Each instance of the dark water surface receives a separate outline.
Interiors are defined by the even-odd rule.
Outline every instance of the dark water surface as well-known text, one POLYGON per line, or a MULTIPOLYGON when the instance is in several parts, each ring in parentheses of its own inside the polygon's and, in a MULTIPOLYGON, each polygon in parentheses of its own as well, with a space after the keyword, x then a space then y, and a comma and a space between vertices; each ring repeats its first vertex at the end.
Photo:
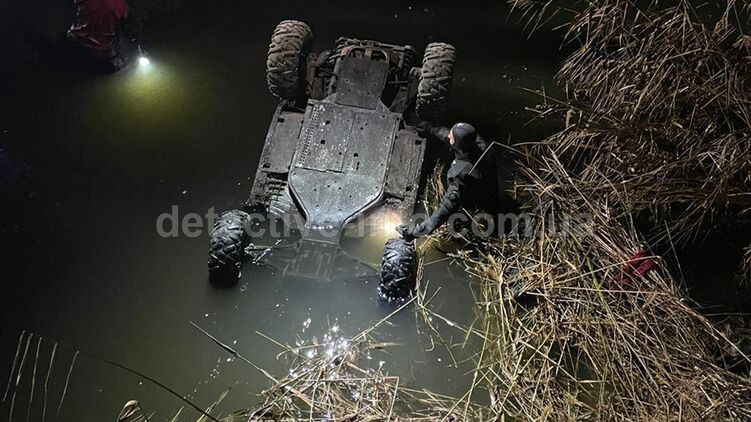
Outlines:
MULTIPOLYGON (((221 407, 225 412, 257 403, 256 394, 268 383, 260 374, 235 361, 188 324, 195 322, 274 374, 286 374, 286 363, 274 360, 279 348, 256 333, 261 332, 285 344, 318 336, 335 323, 343 336, 353 336, 393 310, 375 301, 375 281, 352 280, 329 284, 286 279, 267 270, 246 271, 237 287, 224 290, 213 289, 206 280, 207 229, 198 237, 161 238, 155 227, 158 216, 177 207, 178 216, 237 207, 248 195, 257 160, 276 101, 267 91, 263 72, 269 36, 277 22, 286 18, 304 19, 313 28, 317 50, 329 48, 340 34, 416 46, 420 51, 430 41, 452 42, 459 50, 453 106, 453 117, 473 121, 487 138, 527 140, 538 136, 523 125, 532 116, 522 111, 535 100, 518 87, 537 88, 550 79, 561 56, 554 36, 546 34, 529 39, 501 1, 490 7, 457 2, 273 2, 191 2, 174 14, 146 22, 143 39, 153 59, 149 70, 132 69, 112 76, 73 75, 50 66, 43 58, 13 64, 3 79, 3 111, 0 117, 0 192, 2 196, 2 287, 0 376, 6 380, 20 331, 26 329, 139 369, 208 407, 227 386, 238 383, 221 407)), ((163 391, 123 371, 79 355, 59 420, 113 420, 125 400, 136 399, 163 421, 182 404, 163 391)), ((379 331, 383 339, 403 344, 379 359, 391 374, 402 375, 404 384, 454 395, 462 395, 471 382, 467 366, 454 368, 445 350, 427 352, 428 340, 419 334, 414 314, 408 309, 379 331)), ((458 267, 444 262, 425 267, 432 289, 442 288, 433 307, 451 320, 466 325, 473 322, 472 295, 467 278, 458 267)), ((54 7, 45 8, 29 26, 49 37, 65 28, 67 7, 50 0, 54 7)), ((73 352, 60 348, 49 384, 49 414, 55 412, 73 352)), ((372 264, 378 263, 385 238, 346 241, 348 250, 372 264)), ((42 404, 41 378, 51 354, 51 342, 39 345, 39 368, 31 420, 41 419, 42 404)), ((28 360, 17 399, 15 420, 25 419, 33 362, 28 360)), ((444 325, 446 338, 461 344, 462 334, 444 325)), ((476 350, 456 348, 457 357, 470 357, 476 350)), ((9 411, 7 402, 0 407, 3 421, 9 411)), ((36 339, 30 345, 30 357, 36 353, 36 339)), ((183 420, 197 419, 187 411, 183 420)), ((441 259, 435 251, 427 259, 441 259)))

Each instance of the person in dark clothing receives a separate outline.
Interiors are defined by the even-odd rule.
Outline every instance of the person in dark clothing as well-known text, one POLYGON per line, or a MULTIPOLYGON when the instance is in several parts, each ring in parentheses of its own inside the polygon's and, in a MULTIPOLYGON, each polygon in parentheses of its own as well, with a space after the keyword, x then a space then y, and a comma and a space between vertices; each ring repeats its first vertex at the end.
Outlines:
POLYGON ((433 127, 422 130, 420 134, 430 139, 437 140, 452 148, 455 154, 455 158, 451 164, 447 174, 447 186, 445 194, 438 207, 427 220, 411 228, 402 224, 398 229, 399 233, 408 241, 422 236, 428 235, 447 222, 454 213, 460 212, 462 208, 491 210, 497 206, 497 189, 495 185, 496 176, 495 160, 489 149, 490 145, 480 136, 472 125, 467 123, 457 123, 450 129, 443 127, 433 127))
POLYGON ((129 55, 127 50, 139 45, 134 22, 129 8, 125 0, 74 0, 76 11, 76 20, 67 32, 66 37, 74 46, 76 55, 105 71, 114 72, 124 67, 129 55))

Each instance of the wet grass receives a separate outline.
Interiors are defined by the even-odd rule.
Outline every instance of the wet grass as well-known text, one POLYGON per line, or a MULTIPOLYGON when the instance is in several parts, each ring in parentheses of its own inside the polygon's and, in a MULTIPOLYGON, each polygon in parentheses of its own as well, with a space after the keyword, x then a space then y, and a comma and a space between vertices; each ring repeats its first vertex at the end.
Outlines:
POLYGON ((577 187, 563 178, 552 184, 539 180, 527 187, 529 194, 536 194, 540 214, 586 212, 594 216, 593 224, 586 231, 549 234, 543 218, 534 227, 536 238, 527 240, 512 238, 490 242, 479 259, 465 252, 459 255, 483 285, 479 307, 484 310, 488 327, 483 378, 491 385, 492 409, 498 414, 526 420, 745 420, 750 419, 751 383, 747 375, 737 375, 727 369, 722 351, 736 350, 748 364, 748 358, 700 312, 669 273, 662 259, 652 253, 633 225, 609 214, 610 208, 577 193, 577 187), (630 271, 635 257, 641 262, 652 260, 657 266, 643 276, 630 271))

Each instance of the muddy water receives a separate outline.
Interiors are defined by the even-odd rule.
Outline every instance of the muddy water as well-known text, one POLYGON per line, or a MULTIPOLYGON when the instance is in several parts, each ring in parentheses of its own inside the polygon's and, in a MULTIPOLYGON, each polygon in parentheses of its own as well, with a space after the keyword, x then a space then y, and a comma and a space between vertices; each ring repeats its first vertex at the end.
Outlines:
MULTIPOLYGON (((460 53, 455 80, 454 117, 472 121, 490 139, 534 140, 537 129, 523 126, 532 117, 522 109, 535 101, 518 87, 537 88, 550 79, 559 55, 554 37, 529 38, 501 2, 491 8, 458 6, 456 2, 384 2, 359 5, 338 1, 262 4, 229 1, 220 10, 193 1, 176 14, 147 22, 142 36, 153 61, 149 69, 132 69, 110 77, 70 74, 41 59, 14 65, 3 81, 3 111, 0 122, 3 263, 0 376, 7 376, 18 336, 25 329, 120 362, 152 376, 207 407, 225 388, 237 383, 221 407, 225 412, 258 402, 256 395, 267 383, 261 375, 229 357, 188 324, 194 322, 274 374, 285 374, 287 364, 274 360, 279 348, 256 333, 262 333, 286 344, 309 340, 336 324, 343 336, 353 336, 393 310, 375 301, 375 279, 347 279, 326 283, 292 279, 268 269, 245 269, 237 287, 220 290, 210 287, 206 278, 207 230, 196 236, 161 237, 155 223, 164 212, 177 216, 236 207, 247 195, 269 121, 276 103, 265 87, 264 64, 269 35, 278 20, 298 17, 312 25, 317 47, 327 49, 340 34, 423 47, 432 40, 455 43, 460 53)), ((124 371, 78 356, 59 420, 112 420, 124 402, 136 398, 162 421, 182 403, 158 388, 124 371)), ((409 309, 378 330, 380 338, 402 344, 378 359, 391 374, 400 375, 405 384, 454 395, 463 395, 471 381, 467 365, 457 367, 444 347, 433 350, 409 309)), ((434 250, 425 274, 432 290, 442 289, 433 304, 435 311, 464 326, 474 322, 471 283, 458 266, 449 264, 434 250)), ((48 415, 56 410, 73 352, 59 348, 50 381, 48 415)), ((365 240, 347 239, 344 248, 363 261, 377 265, 386 235, 365 240)), ((442 331, 457 360, 467 359, 477 350, 470 344, 463 348, 461 333, 441 322, 442 331)), ((51 35, 66 24, 58 8, 50 8, 30 26, 51 35)), ((21 378, 14 420, 25 418, 31 376, 21 378)), ((53 346, 45 341, 39 345, 38 377, 45 369, 53 346)), ((30 420, 40 420, 44 400, 38 383, 30 420)), ((33 359, 25 364, 25 375, 33 372, 33 359)), ((35 339, 28 348, 32 357, 38 347, 35 339)))

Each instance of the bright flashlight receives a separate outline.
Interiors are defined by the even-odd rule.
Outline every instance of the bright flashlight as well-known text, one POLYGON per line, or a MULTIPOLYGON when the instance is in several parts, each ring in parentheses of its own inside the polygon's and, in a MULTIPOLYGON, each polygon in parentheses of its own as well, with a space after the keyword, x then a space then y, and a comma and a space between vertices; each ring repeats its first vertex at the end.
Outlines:
POLYGON ((138 58, 138 62, 141 67, 145 67, 149 65, 150 64, 150 60, 146 57, 144 56, 142 56, 138 58))
POLYGON ((401 223, 399 216, 395 214, 389 213, 383 216, 383 224, 382 229, 384 234, 394 234, 395 230, 401 223))

